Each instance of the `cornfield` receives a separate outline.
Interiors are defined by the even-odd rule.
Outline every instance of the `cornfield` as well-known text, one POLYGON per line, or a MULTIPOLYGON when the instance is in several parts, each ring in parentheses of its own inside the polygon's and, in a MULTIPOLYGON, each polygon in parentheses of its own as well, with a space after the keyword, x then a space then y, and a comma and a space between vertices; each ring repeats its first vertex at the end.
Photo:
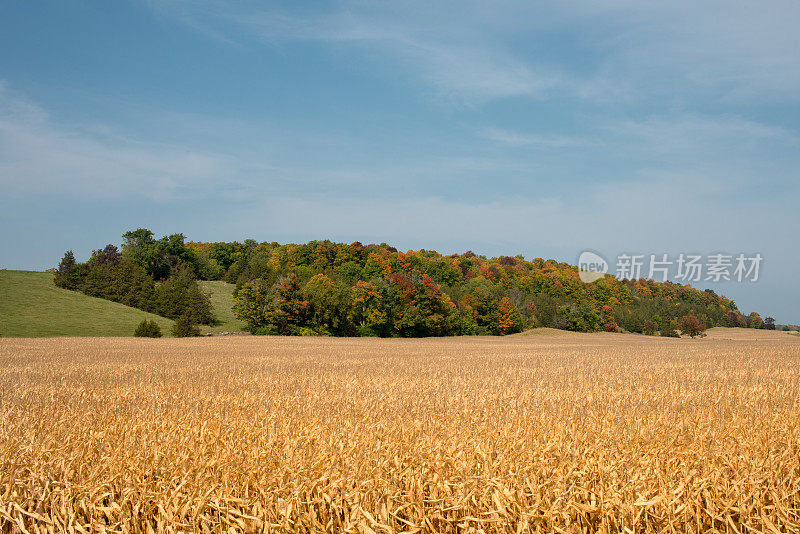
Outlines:
POLYGON ((800 532, 800 339, 782 333, 722 331, 697 341, 613 334, 557 334, 411 340, 245 337, 150 340, 127 338, 0 339, 0 531, 5 532, 636 532, 800 532))

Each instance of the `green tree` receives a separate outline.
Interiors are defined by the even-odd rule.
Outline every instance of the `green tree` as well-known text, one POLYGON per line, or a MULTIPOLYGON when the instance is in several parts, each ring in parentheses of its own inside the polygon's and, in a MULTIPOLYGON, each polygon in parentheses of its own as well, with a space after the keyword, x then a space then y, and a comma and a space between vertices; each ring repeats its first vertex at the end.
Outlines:
POLYGON ((233 308, 234 315, 239 319, 247 323, 252 328, 259 328, 267 325, 266 312, 270 288, 268 284, 262 279, 256 279, 245 283, 236 290, 233 308))
POLYGON ((303 292, 310 305, 311 323, 318 330, 331 332, 341 335, 346 334, 350 329, 350 324, 347 318, 347 310, 349 297, 347 288, 337 284, 324 274, 317 274, 311 278, 305 286, 303 292))
POLYGON ((177 269, 172 276, 158 284, 155 288, 153 299, 153 308, 155 312, 162 316, 175 319, 186 313, 190 315, 193 323, 204 324, 213 324, 215 320, 210 299, 202 290, 194 277, 192 272, 186 265, 177 269))
POLYGON ((374 284, 363 281, 358 281, 351 291, 350 314, 350 319, 356 326, 360 335, 376 335, 381 332, 387 321, 387 317, 383 306, 382 297, 378 289, 374 284))
POLYGON ((168 278, 179 264, 189 265, 196 275, 197 267, 197 256, 185 244, 185 236, 181 234, 171 234, 156 240, 152 231, 143 228, 123 233, 123 249, 122 254, 128 259, 142 267, 152 277, 156 280, 168 278))
POLYGON ((90 269, 84 279, 81 290, 88 295, 107 299, 147 311, 153 311, 153 299, 154 285, 152 280, 142 268, 132 262, 123 260, 115 263, 101 263, 90 265, 90 269))
POLYGON ((150 274, 152 274, 153 263, 153 259, 155 252, 155 240, 153 237, 153 232, 144 228, 140 228, 133 231, 128 231, 123 234, 123 239, 122 254, 128 259, 141 267, 150 274))
POLYGON ((73 251, 71 250, 66 252, 54 274, 54 282, 57 287, 72 290, 78 290, 81 283, 78 265, 77 265, 73 251))
POLYGON ((246 321, 250 325, 251 329, 264 326, 272 326, 281 334, 297 334, 300 327, 308 327, 311 314, 310 304, 303 293, 299 279, 293 271, 278 280, 268 292, 260 284, 246 283, 238 290, 234 306, 234 313, 240 319, 246 321))

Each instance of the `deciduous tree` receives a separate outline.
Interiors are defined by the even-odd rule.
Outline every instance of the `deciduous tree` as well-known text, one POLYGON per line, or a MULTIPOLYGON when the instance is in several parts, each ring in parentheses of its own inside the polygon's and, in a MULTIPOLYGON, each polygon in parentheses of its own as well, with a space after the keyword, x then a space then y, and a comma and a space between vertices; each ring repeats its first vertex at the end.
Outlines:
POLYGON ((691 315, 681 317, 680 328, 683 333, 690 336, 692 338, 705 335, 706 326, 695 316, 691 315))

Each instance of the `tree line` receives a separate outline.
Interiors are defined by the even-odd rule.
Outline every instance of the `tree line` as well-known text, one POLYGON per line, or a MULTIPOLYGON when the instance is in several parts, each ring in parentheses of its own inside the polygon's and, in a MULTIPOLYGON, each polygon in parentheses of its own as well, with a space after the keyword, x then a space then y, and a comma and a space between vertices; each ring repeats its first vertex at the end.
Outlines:
POLYGON ((714 326, 769 327, 757 314, 741 315, 733 301, 710 290, 700 290, 687 285, 641 279, 624 281, 610 275, 590 284, 582 283, 575 265, 539 258, 528 260, 521 256, 486 257, 472 252, 444 255, 432 250, 400 251, 384 243, 367 245, 314 241, 303 244, 260 243, 250 240, 242 242, 186 243, 196 255, 196 266, 202 276, 236 283, 234 313, 256 333, 401 337, 438 336, 480 334, 503 335, 538 326, 585 332, 621 330, 647 334, 676 335, 685 317, 695 318, 703 329, 714 326))
POLYGON ((156 238, 150 230, 140 229, 124 233, 121 252, 114 244, 95 251, 88 262, 77 263, 71 250, 66 253, 55 273, 55 284, 175 319, 186 315, 192 324, 211 324, 214 320, 210 301, 197 284, 197 280, 224 280, 235 284, 234 314, 253 332, 270 334, 404 337, 511 334, 532 327, 548 327, 582 332, 623 331, 675 337, 678 330, 724 326, 774 328, 774 319, 740 313, 734 302, 721 294, 680 284, 643 279, 621 280, 610 274, 591 284, 582 283, 575 266, 549 259, 508 256, 490 258, 470 252, 444 255, 432 250, 400 251, 387 244, 336 243, 329 241, 313 241, 303 244, 281 244, 274 242, 187 242, 181 233, 156 238))

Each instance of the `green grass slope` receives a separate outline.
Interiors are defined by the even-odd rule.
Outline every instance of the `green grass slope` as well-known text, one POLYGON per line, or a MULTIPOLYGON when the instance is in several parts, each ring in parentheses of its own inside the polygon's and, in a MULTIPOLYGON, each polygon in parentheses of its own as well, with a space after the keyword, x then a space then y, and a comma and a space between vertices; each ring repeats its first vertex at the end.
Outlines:
POLYGON ((238 332, 242 330, 247 324, 235 318, 232 310, 234 285, 223 281, 199 281, 201 287, 210 297, 214 313, 218 323, 209 327, 205 326, 200 327, 203 333, 238 332))
POLYGON ((40 272, 0 270, 0 335, 8 337, 89 336, 132 336, 135 328, 143 318, 154 319, 160 326, 164 335, 168 337, 173 321, 120 304, 55 287, 51 273, 40 272))

